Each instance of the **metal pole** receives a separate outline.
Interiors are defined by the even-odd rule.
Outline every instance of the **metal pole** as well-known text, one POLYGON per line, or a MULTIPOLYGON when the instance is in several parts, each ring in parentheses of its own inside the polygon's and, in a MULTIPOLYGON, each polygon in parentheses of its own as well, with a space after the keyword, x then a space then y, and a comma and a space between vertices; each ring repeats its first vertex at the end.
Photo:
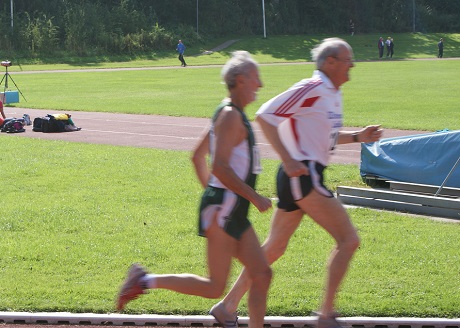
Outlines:
POLYGON ((414 34, 416 30, 415 29, 415 0, 413 0, 413 32, 414 34))
POLYGON ((266 38, 266 31, 265 16, 265 7, 264 0, 262 0, 263 17, 263 26, 264 34, 264 38, 266 38))
POLYGON ((435 195, 435 198, 439 194, 446 183, 450 176, 453 172, 457 166, 460 162, 460 156, 449 173, 438 190, 437 191, 435 195))
POLYGON ((199 0, 197 0, 196 5, 196 29, 197 35, 199 34, 198 27, 198 18, 199 8, 198 10, 199 6, 199 0))
POLYGON ((13 35, 13 16, 14 18, 13 11, 14 13, 13 6, 13 0, 10 0, 10 6, 11 22, 11 32, 13 35))

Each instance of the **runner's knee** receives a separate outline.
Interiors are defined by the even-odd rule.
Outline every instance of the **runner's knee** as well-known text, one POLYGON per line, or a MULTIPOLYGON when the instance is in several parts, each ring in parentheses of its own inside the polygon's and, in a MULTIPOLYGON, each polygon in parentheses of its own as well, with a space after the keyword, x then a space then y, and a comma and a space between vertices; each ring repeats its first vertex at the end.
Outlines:
POLYGON ((257 272, 252 278, 252 287, 259 289, 268 289, 272 280, 272 274, 273 276, 272 270, 268 265, 267 268, 264 270, 257 272))
POLYGON ((360 244, 360 240, 359 236, 355 233, 349 235, 342 241, 337 244, 339 251, 340 249, 348 252, 353 253, 359 248, 360 244))
POLYGON ((268 242, 262 246, 266 257, 267 261, 271 264, 280 258, 285 252, 287 248, 288 242, 289 241, 283 242, 285 241, 277 243, 272 243, 268 242))
POLYGON ((223 283, 213 283, 210 288, 206 291, 204 297, 212 299, 216 299, 221 297, 224 293, 226 287, 226 283, 225 282, 223 283))
POLYGON ((272 278, 272 272, 271 267, 267 266, 262 270, 258 271, 252 275, 251 276, 252 284, 255 288, 255 286, 266 288, 269 286, 272 278))

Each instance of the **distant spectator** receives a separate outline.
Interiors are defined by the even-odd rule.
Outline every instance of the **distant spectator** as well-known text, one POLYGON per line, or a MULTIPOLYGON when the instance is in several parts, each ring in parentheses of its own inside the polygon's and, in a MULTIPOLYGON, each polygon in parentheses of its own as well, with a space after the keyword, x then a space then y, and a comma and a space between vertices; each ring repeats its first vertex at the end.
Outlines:
POLYGON ((391 56, 390 55, 390 53, 391 39, 390 41, 391 37, 388 37, 386 41, 385 42, 386 47, 387 51, 387 57, 391 56))
POLYGON ((354 34, 354 30, 355 26, 353 21, 351 18, 349 22, 349 27, 350 35, 353 36, 354 34))
POLYGON ((394 53, 394 41, 392 37, 390 40, 390 58, 392 58, 394 53))
POLYGON ((443 38, 440 38, 440 40, 437 45, 438 45, 438 58, 443 58, 443 38))
POLYGON ((179 54, 178 58, 181 62, 181 66, 184 67, 188 65, 186 63, 183 56, 186 48, 184 44, 183 44, 181 40, 177 41, 179 42, 176 48, 176 50, 179 54))
POLYGON ((382 37, 380 37, 378 42, 379 58, 380 59, 382 59, 383 55, 384 47, 384 42, 382 37))

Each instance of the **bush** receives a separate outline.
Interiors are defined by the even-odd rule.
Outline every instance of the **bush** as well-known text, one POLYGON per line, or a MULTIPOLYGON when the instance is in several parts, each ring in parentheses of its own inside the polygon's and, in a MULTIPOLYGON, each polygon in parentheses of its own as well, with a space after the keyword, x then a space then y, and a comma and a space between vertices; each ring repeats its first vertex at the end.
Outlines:
POLYGON ((58 27, 53 24, 53 18, 47 18, 46 14, 39 15, 38 14, 36 18, 32 18, 29 13, 26 13, 27 21, 25 26, 21 33, 23 37, 29 51, 33 54, 37 52, 48 53, 57 47, 59 41, 58 36, 58 27))

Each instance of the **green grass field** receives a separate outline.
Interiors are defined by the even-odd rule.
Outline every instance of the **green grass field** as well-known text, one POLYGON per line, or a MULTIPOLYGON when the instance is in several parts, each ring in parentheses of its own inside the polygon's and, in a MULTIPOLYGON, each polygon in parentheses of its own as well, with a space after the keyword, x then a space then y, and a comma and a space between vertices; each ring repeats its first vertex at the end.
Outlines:
MULTIPOLYGON (((380 35, 386 39, 386 35, 374 34, 357 34, 352 37, 348 35, 310 35, 268 35, 266 39, 260 36, 234 36, 225 38, 210 40, 204 44, 187 48, 185 56, 188 65, 221 65, 225 63, 230 53, 235 50, 249 50, 260 63, 301 62, 310 60, 310 50, 324 38, 338 36, 348 41, 354 50, 355 58, 359 61, 378 60, 377 42, 380 35), (219 46, 229 40, 239 40, 224 50, 207 55, 200 55, 204 52, 219 46)), ((72 57, 67 56, 52 58, 25 58, 0 50, 0 55, 5 59, 13 60, 12 72, 22 70, 45 70, 51 67, 59 69, 102 68, 125 67, 180 66, 174 46, 169 52, 158 52, 154 50, 149 54, 134 56, 128 56, 72 57)), ((390 35, 394 38, 395 46, 395 52, 394 59, 434 58, 437 56, 437 43, 440 37, 444 37, 444 58, 460 57, 460 33, 442 34, 403 33, 390 35)))
MULTIPOLYGON (((130 264, 139 261, 156 273, 175 273, 188 272, 206 276, 205 239, 197 237, 197 208, 201 189, 194 175, 188 152, 168 151, 30 139, 0 133, 4 151, 1 158, 3 179, 2 204, 0 211, 0 311, 57 311, 105 313, 114 311, 114 298, 130 264)), ((460 296, 459 225, 420 217, 363 209, 348 209, 362 240, 338 299, 338 309, 343 316, 360 316, 459 317, 458 300, 460 296)), ((16 107, 47 108, 55 111, 76 110, 209 117, 225 91, 219 80, 220 67, 200 68, 190 67, 140 71, 68 72, 11 74, 29 101, 18 103, 16 107)), ((458 62, 454 60, 386 61, 376 62, 363 58, 352 71, 352 80, 344 86, 345 121, 350 127, 379 122, 386 128, 421 129, 460 129, 460 119, 455 93, 458 83, 458 62)), ((273 266, 274 276, 268 303, 268 315, 308 315, 318 308, 323 287, 327 256, 333 244, 329 236, 307 218, 293 237, 287 254, 273 266)), ((163 291, 154 292, 128 305, 127 313, 190 314, 205 314, 215 301, 163 291)), ((260 67, 264 86, 259 95, 259 100, 248 109, 251 117, 262 102, 302 78, 311 76, 313 64, 260 67)), ((274 49, 290 49, 301 37, 271 37, 266 40, 246 38, 234 46, 245 45, 261 62, 280 61, 302 61, 303 48, 276 54, 274 49), (273 42, 270 50, 259 50, 259 42, 273 42)), ((326 181, 332 190, 338 185, 362 186, 357 166, 351 165, 332 165, 327 172, 326 181)), ((422 58, 427 52, 432 39, 423 41, 423 35, 402 35, 395 38, 396 54, 406 53, 408 58, 422 58), (421 38, 420 49, 408 47, 416 36, 421 38), (411 40, 404 49, 403 37, 411 40)), ((257 188, 266 196, 274 196, 274 176, 278 161, 265 160, 257 188)), ((271 213, 259 214, 253 207, 250 216, 261 239, 267 235, 271 213)), ((99 61, 85 66, 123 65, 114 61, 99 61)), ((229 53, 214 54, 216 66, 222 64, 229 53)), ((165 56, 154 63, 163 66, 176 59, 165 56)), ((70 66, 54 64, 39 67, 51 70, 70 66)), ((236 262, 230 280, 235 280, 240 268, 236 262)), ((240 308, 240 315, 247 315, 247 306, 244 300, 240 308)), ((357 45, 356 59, 367 49, 357 45)), ((458 42, 458 35, 450 35, 449 42, 458 42)), ((365 41, 366 37, 360 36, 352 41, 365 41)), ((140 65, 138 60, 129 65, 140 65)))
MULTIPOLYGON (((188 152, 181 152, 37 140, 2 135, 4 149, 16 149, 2 155, 4 181, 0 225, 0 270, 2 274, 0 311, 58 311, 106 313, 113 311, 114 298, 129 265, 133 262, 141 262, 156 273, 190 272, 206 276, 205 240, 197 236, 197 207, 201 189, 193 174, 188 152)), ((385 316, 458 317, 458 298, 460 294, 458 240, 460 225, 434 221, 424 218, 363 209, 350 209, 350 214, 359 231, 362 241, 340 295, 338 306, 343 316, 385 316)), ((268 315, 308 315, 318 307, 322 289, 327 255, 333 244, 331 238, 307 218, 292 239, 288 252, 273 268, 275 276, 271 288, 268 306, 268 315)), ((128 305, 127 313, 205 314, 214 301, 165 291, 155 291, 128 305)), ((359 180, 359 173, 355 166, 334 164, 328 172, 327 179, 332 189, 338 184, 355 185, 359 180)), ((274 196, 274 177, 277 161, 267 159, 262 163, 265 169, 259 180, 259 191, 268 196, 274 196)), ((260 214, 252 208, 251 218, 261 238, 267 235, 271 212, 260 214)), ((242 316, 248 312, 244 300, 240 309, 242 316)), ((236 278, 240 266, 235 265, 231 280, 236 278)))

